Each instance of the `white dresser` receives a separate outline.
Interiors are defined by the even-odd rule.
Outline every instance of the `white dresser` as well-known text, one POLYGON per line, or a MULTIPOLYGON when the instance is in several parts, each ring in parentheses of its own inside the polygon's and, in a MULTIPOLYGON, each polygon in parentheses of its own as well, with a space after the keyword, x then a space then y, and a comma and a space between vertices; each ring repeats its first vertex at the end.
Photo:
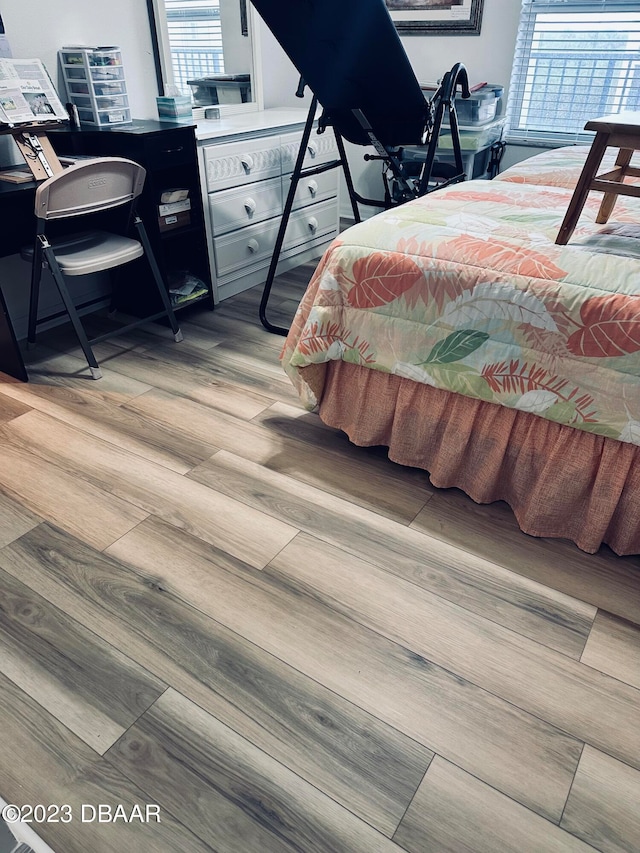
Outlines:
MULTIPOLYGON (((273 109, 210 121, 199 121, 197 131, 199 161, 209 254, 215 301, 220 301, 264 281, 268 270, 306 118, 306 109, 273 109)), ((339 231, 339 169, 330 169, 300 181, 280 257, 278 273, 319 256, 339 231)), ((305 158, 305 166, 318 165, 336 159, 338 154, 333 133, 329 130, 323 135, 312 132, 305 158)))

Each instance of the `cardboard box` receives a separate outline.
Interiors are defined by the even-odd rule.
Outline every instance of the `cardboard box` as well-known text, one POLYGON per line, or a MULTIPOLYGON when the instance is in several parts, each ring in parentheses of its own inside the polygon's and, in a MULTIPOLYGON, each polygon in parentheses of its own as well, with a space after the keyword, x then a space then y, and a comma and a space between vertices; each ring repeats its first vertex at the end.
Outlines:
POLYGON ((185 227, 191 225, 191 213, 189 209, 164 215, 159 215, 158 220, 160 232, 164 232, 179 228, 185 227))
POLYGON ((162 203, 158 206, 158 214, 162 217, 190 210, 191 206, 191 200, 187 198, 183 200, 164 203, 162 203))

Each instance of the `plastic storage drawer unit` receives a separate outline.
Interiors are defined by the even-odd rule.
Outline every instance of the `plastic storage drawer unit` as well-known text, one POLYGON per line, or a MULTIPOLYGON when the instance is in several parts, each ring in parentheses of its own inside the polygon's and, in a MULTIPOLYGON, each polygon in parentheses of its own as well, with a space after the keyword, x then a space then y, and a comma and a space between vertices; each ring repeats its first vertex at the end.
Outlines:
POLYGON ((58 52, 63 72, 68 98, 77 108, 80 122, 84 124, 98 126, 126 124, 131 122, 131 118, 120 49, 116 47, 67 47, 58 52))

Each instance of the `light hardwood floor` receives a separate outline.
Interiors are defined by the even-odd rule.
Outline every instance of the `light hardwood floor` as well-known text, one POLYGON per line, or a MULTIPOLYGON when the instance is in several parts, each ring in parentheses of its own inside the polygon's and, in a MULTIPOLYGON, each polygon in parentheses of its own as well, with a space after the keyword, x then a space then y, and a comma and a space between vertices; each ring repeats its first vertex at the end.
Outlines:
MULTIPOLYGON (((163 326, 152 326, 96 347, 104 378, 93 382, 67 327, 46 333, 30 356, 28 385, 0 376, 0 796, 12 804, 69 804, 73 820, 33 825, 57 853, 270 853, 561 853, 640 853, 640 558, 618 558, 606 549, 590 557, 567 542, 535 539, 520 533, 506 505, 477 506, 457 490, 435 491, 424 472, 393 465, 381 448, 358 448, 301 407, 277 360, 282 338, 268 334, 257 321, 258 291, 228 299, 213 312, 193 310, 181 315, 185 341, 177 345, 163 326), (159 806, 160 821, 88 820, 100 803, 130 815, 134 806, 159 806)), ((271 304, 271 320, 287 324, 313 268, 308 265, 278 278, 271 304)))

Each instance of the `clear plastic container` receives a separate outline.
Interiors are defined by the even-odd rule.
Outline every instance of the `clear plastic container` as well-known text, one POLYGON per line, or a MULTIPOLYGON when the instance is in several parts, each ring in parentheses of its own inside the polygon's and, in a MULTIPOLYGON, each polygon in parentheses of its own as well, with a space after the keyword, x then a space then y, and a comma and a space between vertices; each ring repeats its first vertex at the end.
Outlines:
POLYGON ((70 94, 71 101, 80 109, 91 110, 93 109, 93 101, 90 95, 88 93, 85 95, 80 95, 70 94))
POLYGON ((70 96, 77 95, 89 95, 90 91, 89 84, 88 82, 74 82, 68 79, 67 84, 68 92, 70 96))
POLYGON ((115 81, 93 82, 93 90, 96 97, 103 96, 110 96, 122 94, 126 94, 126 86, 124 80, 119 81, 115 81))
POLYGON ((493 121, 502 114, 502 104, 504 88, 496 84, 488 84, 473 93, 467 100, 458 95, 455 99, 456 114, 460 125, 475 126, 482 125, 493 121))
POLYGON ((111 95, 109 96, 96 96, 96 102, 99 110, 108 109, 120 108, 129 106, 127 95, 111 95))
POLYGON ((129 123, 131 122, 131 115, 129 109, 106 110, 100 110, 96 113, 89 109, 84 109, 79 107, 78 110, 79 119, 82 123, 96 125, 111 125, 129 123))
POLYGON ((94 112, 90 109, 82 108, 78 108, 78 117, 81 122, 91 123, 95 123, 94 118, 94 112))
POLYGON ((66 81, 81 80, 86 80, 89 76, 87 71, 84 67, 80 66, 72 66, 68 67, 64 67, 64 73, 66 81))
MULTIPOLYGON (((478 151, 487 147, 501 139, 506 121, 504 117, 483 125, 475 126, 469 126, 459 125, 461 151, 478 151)), ((452 149, 453 146, 451 134, 444 130, 439 137, 439 147, 445 149, 452 149)))
POLYGON ((84 66, 84 54, 82 50, 77 50, 69 49, 65 50, 63 49, 60 53, 62 63, 65 65, 77 65, 84 66))
MULTIPOLYGON (((468 180, 476 179, 486 177, 490 156, 490 147, 476 151, 462 151, 462 162, 464 171, 468 180)), ((455 162, 453 152, 440 152, 437 156, 436 160, 443 163, 452 164, 455 162)))
POLYGON ((124 70, 122 66, 113 65, 111 66, 91 66, 90 71, 91 79, 95 81, 113 81, 124 80, 124 70))
POLYGON ((102 67, 107 66, 115 66, 122 65, 122 60, 120 51, 116 48, 108 50, 92 50, 88 55, 88 61, 91 66, 98 66, 102 67))
POLYGON ((129 109, 118 109, 114 110, 108 109, 110 110, 99 110, 98 115, 98 123, 102 125, 113 124, 119 124, 131 122, 131 115, 129 109))
POLYGON ((78 108, 93 109, 94 103, 98 110, 105 110, 121 108, 129 106, 127 95, 103 96, 97 96, 94 98, 88 95, 71 95, 71 100, 78 108))

